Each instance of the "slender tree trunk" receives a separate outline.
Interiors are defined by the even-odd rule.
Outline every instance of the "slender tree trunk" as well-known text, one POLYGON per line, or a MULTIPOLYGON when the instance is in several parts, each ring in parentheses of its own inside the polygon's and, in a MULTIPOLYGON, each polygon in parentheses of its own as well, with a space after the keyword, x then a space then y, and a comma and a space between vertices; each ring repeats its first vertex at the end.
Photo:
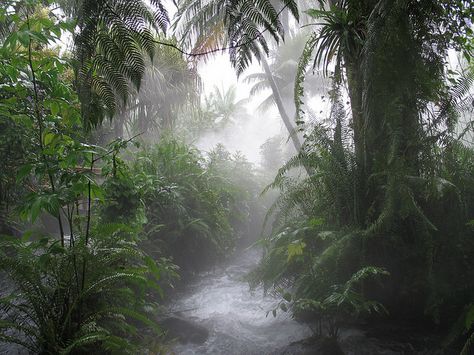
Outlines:
POLYGON ((118 115, 114 118, 113 123, 114 137, 112 138, 123 138, 124 130, 124 119, 123 115, 118 115))
MULTIPOLYGON (((38 126, 39 145, 44 164, 45 164, 51 187, 52 192, 55 193, 56 191, 53 174, 49 169, 49 165, 48 160, 44 152, 43 137, 43 123, 42 110, 40 106, 40 101, 38 93, 39 92, 33 63, 32 58, 32 38, 30 34, 28 44, 28 61, 32 79, 33 88, 34 108, 38 126)), ((60 235, 61 246, 64 247, 64 232, 62 219, 61 214, 61 206, 58 211, 57 218, 59 227, 60 235)), ((28 11, 26 14, 28 31, 30 31, 30 21, 28 11)))
POLYGON ((271 87, 274 99, 278 109, 280 115, 287 129, 292 141, 295 148, 297 152, 300 152, 302 145, 297 134, 297 133, 285 108, 283 102, 279 89, 275 81, 267 61, 263 55, 261 59, 262 65, 264 70, 271 87))
POLYGON ((358 62, 351 62, 346 59, 347 64, 346 69, 349 95, 351 103, 352 121, 352 125, 354 136, 354 147, 357 170, 357 174, 355 190, 355 209, 356 219, 359 225, 364 227, 366 215, 368 209, 366 192, 367 186, 366 182, 369 175, 367 168, 365 143, 364 134, 364 117, 362 107, 362 77, 358 62))

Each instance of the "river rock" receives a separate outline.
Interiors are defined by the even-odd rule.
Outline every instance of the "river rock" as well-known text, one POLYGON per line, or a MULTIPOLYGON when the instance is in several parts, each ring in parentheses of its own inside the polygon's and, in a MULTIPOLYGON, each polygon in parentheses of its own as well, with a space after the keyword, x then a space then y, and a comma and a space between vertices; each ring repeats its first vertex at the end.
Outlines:
POLYGON ((175 317, 169 317, 162 320, 158 323, 165 329, 168 339, 176 340, 182 343, 187 343, 189 342, 198 344, 202 344, 208 339, 209 335, 209 331, 204 327, 190 320, 179 317, 173 316, 175 317))
POLYGON ((344 353, 339 346, 338 342, 335 339, 327 337, 312 337, 300 341, 294 342, 282 349, 277 353, 280 355, 296 355, 294 354, 303 355, 344 355, 344 353))

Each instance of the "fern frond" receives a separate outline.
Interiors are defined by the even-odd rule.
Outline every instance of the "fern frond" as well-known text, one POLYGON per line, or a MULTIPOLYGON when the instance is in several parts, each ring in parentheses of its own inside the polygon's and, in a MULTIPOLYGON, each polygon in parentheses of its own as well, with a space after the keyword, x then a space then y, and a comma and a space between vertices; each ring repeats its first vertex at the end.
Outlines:
POLYGON ((105 112, 112 114, 116 111, 117 103, 124 106, 130 91, 129 82, 138 89, 144 72, 144 51, 151 57, 154 55, 155 41, 151 28, 157 31, 165 31, 169 21, 167 12, 161 1, 157 0, 151 1, 150 6, 141 0, 116 1, 104 0, 81 0, 79 4, 65 9, 66 13, 72 16, 78 17, 78 24, 79 32, 75 38, 77 66, 76 71, 79 90, 79 96, 84 108, 83 117, 87 127, 93 126, 101 123, 105 112), (101 110, 100 100, 105 100, 106 110, 101 110), (92 101, 99 101, 94 106, 88 107, 92 101))
POLYGON ((471 355, 473 351, 474 347, 474 333, 472 333, 466 341, 460 353, 460 355, 471 355))
MULTIPOLYGON (((190 48, 192 40, 197 39, 197 43, 204 43, 203 38, 215 38, 213 42, 222 46, 229 45, 229 54, 232 64, 239 75, 249 66, 252 57, 259 59, 262 52, 268 54, 269 48, 263 32, 268 32, 273 39, 278 42, 283 38, 284 32, 282 24, 279 18, 279 13, 270 0, 259 0, 252 2, 240 0, 229 2, 222 0, 211 0, 207 1, 195 0, 184 1, 180 8, 177 17, 178 19, 174 26, 178 31, 184 45, 190 48), (222 36, 216 36, 215 29, 222 28, 222 23, 227 29, 222 36)), ((286 0, 281 3, 295 18, 299 18, 296 0, 286 0)), ((201 44, 193 48, 202 48, 201 44)))
POLYGON ((305 88, 304 87, 304 83, 306 76, 308 67, 312 57, 314 49, 317 43, 318 39, 316 33, 313 33, 307 41, 305 45, 302 53, 299 60, 296 72, 295 82, 294 89, 294 100, 295 104, 296 112, 295 122, 299 125, 304 121, 303 118, 304 112, 302 108, 304 102, 303 100, 305 88))
POLYGON ((80 337, 76 339, 69 345, 64 349, 59 353, 64 355, 69 354, 75 350, 75 349, 80 348, 86 345, 94 344, 106 340, 110 335, 106 332, 98 332, 94 333, 89 333, 80 337))

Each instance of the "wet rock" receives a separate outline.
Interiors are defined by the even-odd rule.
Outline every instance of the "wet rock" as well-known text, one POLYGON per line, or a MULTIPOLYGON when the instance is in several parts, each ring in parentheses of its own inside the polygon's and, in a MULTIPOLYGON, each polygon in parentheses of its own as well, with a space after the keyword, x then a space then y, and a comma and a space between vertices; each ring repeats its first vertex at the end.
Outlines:
POLYGON ((397 333, 394 327, 391 333, 387 334, 379 330, 378 332, 353 328, 348 328, 341 331, 340 336, 337 341, 331 338, 323 337, 313 337, 292 343, 279 351, 278 355, 338 355, 342 354, 349 355, 453 355, 457 353, 447 349, 443 349, 436 346, 436 342, 431 338, 423 339, 422 335, 413 331, 407 333, 406 329, 398 329, 397 333))
POLYGON ((282 349, 277 353, 280 355, 344 355, 344 353, 341 349, 338 343, 334 338, 324 337, 314 337, 306 339, 296 342, 294 342, 282 349))
POLYGON ((182 343, 187 343, 189 342, 197 344, 201 344, 205 342, 209 336, 209 331, 204 327, 190 320, 179 317, 169 317, 160 321, 159 324, 163 327, 166 332, 168 339, 172 340, 176 340, 182 343))
POLYGON ((341 334, 340 345, 346 355, 450 355, 459 353, 450 349, 442 348, 439 342, 441 336, 427 332, 422 329, 387 323, 362 327, 358 329, 345 329, 341 334))
POLYGON ((363 336, 349 336, 341 342, 341 347, 343 348, 346 355, 387 355, 418 354, 410 343, 399 343, 395 341, 384 341, 374 338, 370 338, 363 336))

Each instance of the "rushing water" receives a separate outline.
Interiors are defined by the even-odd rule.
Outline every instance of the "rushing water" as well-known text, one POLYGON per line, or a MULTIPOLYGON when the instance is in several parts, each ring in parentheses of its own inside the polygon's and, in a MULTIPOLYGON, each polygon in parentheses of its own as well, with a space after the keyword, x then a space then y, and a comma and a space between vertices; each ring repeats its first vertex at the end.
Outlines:
POLYGON ((274 308, 279 301, 270 295, 264 296, 261 288, 251 292, 247 283, 243 280, 243 276, 255 266, 258 261, 259 255, 258 250, 248 250, 239 254, 225 267, 203 276, 188 286, 185 293, 172 305, 171 310, 183 317, 207 328, 210 333, 208 340, 200 345, 191 343, 175 345, 174 350, 177 354, 244 354, 249 355, 278 354, 279 350, 292 342, 308 337, 311 333, 308 327, 293 320, 289 314, 279 311, 275 319, 271 313, 266 318, 266 313, 274 308))
MULTIPOLYGON (((260 254, 257 250, 246 250, 233 258, 227 265, 207 274, 203 275, 187 286, 184 292, 171 306, 170 311, 174 314, 203 326, 209 330, 209 338, 204 344, 187 343, 174 345, 173 349, 176 355, 203 354, 240 354, 251 355, 278 354, 280 349, 293 342, 308 337, 311 333, 308 327, 293 320, 289 314, 279 311, 275 319, 271 313, 266 318, 266 313, 274 308, 279 301, 270 295, 264 296, 262 289, 257 289, 251 292, 247 282, 242 278, 257 264, 260 254)), ((25 354, 23 350, 10 344, 0 343, 0 354, 25 354)))

